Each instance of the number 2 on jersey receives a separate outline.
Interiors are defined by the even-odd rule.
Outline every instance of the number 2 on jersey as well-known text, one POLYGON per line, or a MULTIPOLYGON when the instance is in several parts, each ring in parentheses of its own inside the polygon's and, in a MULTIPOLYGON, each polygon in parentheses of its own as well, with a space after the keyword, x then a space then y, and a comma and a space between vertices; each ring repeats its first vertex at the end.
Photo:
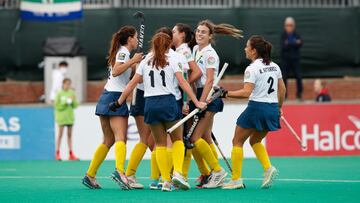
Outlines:
POLYGON ((267 81, 267 83, 270 83, 270 86, 267 92, 269 94, 270 94, 275 91, 273 88, 274 79, 271 77, 269 77, 267 81))
MULTIPOLYGON (((155 87, 154 75, 154 71, 152 69, 149 74, 151 82, 151 86, 154 87, 155 87)), ((166 87, 165 76, 165 72, 162 70, 160 73, 162 80, 162 84, 165 88, 166 87)))

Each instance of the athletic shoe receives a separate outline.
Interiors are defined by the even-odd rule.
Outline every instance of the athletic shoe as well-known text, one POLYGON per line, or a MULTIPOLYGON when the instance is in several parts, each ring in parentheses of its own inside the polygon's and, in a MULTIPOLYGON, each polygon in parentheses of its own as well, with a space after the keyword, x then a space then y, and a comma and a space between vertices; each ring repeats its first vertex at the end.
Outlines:
POLYGON ((128 181, 129 184, 131 188, 136 189, 142 189, 145 187, 140 183, 138 183, 136 178, 134 174, 133 176, 129 176, 127 177, 128 181))
POLYGON ((203 185, 203 188, 208 188, 208 189, 220 187, 222 184, 224 180, 227 175, 227 173, 223 168, 218 172, 213 172, 210 177, 208 183, 203 185))
POLYGON ((162 187, 162 183, 158 183, 160 182, 157 180, 153 180, 149 185, 150 190, 160 190, 162 187))
POLYGON ((168 181, 164 181, 162 185, 162 191, 169 192, 173 191, 172 190, 172 186, 170 182, 168 181))
POLYGON ((87 176, 85 176, 82 180, 82 184, 91 189, 101 189, 101 187, 96 181, 96 179, 93 180, 95 181, 91 181, 89 177, 87 176))
POLYGON ((210 176, 208 175, 202 175, 198 177, 196 181, 198 184, 197 183, 196 188, 200 189, 204 186, 203 185, 208 183, 210 176))
POLYGON ((264 178, 261 188, 264 189, 270 188, 272 186, 275 179, 278 175, 278 170, 273 166, 271 166, 264 174, 264 178))
POLYGON ((222 189, 240 189, 245 188, 245 184, 244 186, 242 179, 238 179, 240 180, 231 180, 227 183, 225 183, 222 185, 222 189))
POLYGON ((111 178, 121 187, 119 188, 126 190, 131 189, 130 184, 129 186, 129 181, 128 181, 126 176, 124 175, 126 174, 120 173, 116 170, 111 174, 111 178))
POLYGON ((77 161, 79 161, 79 157, 78 159, 73 153, 69 153, 69 157, 68 160, 77 161))
POLYGON ((181 174, 177 172, 175 172, 173 173, 172 182, 181 189, 186 190, 190 189, 190 185, 189 184, 181 174))
POLYGON ((61 161, 61 159, 60 152, 56 152, 55 158, 57 161, 61 161))

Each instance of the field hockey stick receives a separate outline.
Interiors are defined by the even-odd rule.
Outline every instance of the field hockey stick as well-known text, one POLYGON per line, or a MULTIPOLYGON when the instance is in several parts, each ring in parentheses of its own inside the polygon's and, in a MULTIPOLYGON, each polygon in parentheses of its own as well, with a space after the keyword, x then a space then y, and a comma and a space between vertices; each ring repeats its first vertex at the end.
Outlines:
POLYGON ((217 148, 219 151, 225 162, 227 166, 230 171, 231 173, 232 171, 232 169, 229 162, 220 148, 217 140, 214 134, 212 133, 211 132, 211 137, 217 147, 217 148))
POLYGON ((303 151, 306 151, 307 149, 307 148, 306 144, 303 144, 301 139, 292 127, 285 118, 284 116, 281 116, 281 120, 283 121, 286 126, 290 131, 294 137, 295 137, 297 141, 300 145, 303 151))
MULTIPOLYGON (((133 16, 134 17, 138 19, 139 19, 139 24, 138 41, 138 45, 136 50, 136 54, 137 53, 143 52, 143 45, 145 32, 145 17, 144 13, 138 11, 134 13, 133 16)), ((136 87, 133 91, 132 100, 132 105, 136 105, 136 97, 137 89, 136 87)), ((138 63, 136 66, 136 70, 138 65, 138 63)))
MULTIPOLYGON (((196 114, 200 112, 201 110, 202 109, 197 108, 191 112, 185 117, 179 121, 166 131, 168 132, 166 133, 170 133, 172 132, 188 120, 196 114)), ((225 63, 222 69, 218 75, 218 76, 215 80, 213 84, 213 86, 209 93, 207 97, 207 99, 208 101, 211 97, 214 91, 214 87, 218 84, 220 80, 228 66, 228 63, 225 63)))

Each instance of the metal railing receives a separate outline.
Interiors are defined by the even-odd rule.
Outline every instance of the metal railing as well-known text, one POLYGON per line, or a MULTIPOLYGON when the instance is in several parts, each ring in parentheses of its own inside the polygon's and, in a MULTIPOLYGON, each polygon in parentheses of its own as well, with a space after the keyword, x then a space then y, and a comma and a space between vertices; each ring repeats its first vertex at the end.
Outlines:
MULTIPOLYGON (((360 0, 82 0, 84 9, 93 9, 116 8, 181 8, 185 9, 202 8, 206 9, 213 8, 337 8, 360 7, 360 0)), ((0 0, 0 9, 18 9, 20 4, 20 0, 0 0)))

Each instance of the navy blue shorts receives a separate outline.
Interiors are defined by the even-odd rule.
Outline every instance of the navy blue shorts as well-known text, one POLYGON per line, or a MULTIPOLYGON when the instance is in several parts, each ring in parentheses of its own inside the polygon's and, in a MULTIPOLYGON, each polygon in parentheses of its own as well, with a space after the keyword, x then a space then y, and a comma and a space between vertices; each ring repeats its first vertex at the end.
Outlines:
POLYGON ((157 124, 163 122, 168 122, 175 121, 181 119, 182 115, 177 102, 174 95, 160 95, 162 96, 158 96, 146 97, 145 100, 144 117, 145 123, 150 124, 157 124))
POLYGON ((139 116, 144 116, 144 107, 145 105, 144 92, 143 90, 137 89, 136 92, 136 101, 135 105, 131 105, 130 108, 130 115, 134 117, 139 116))
POLYGON ((249 101, 248 105, 244 112, 242 112, 240 116, 238 118, 236 124, 241 127, 244 128, 252 128, 257 130, 258 131, 275 131, 281 128, 280 125, 280 114, 279 110, 278 103, 267 103, 263 102, 249 101))
MULTIPOLYGON (((218 98, 216 99, 208 105, 205 111, 208 111, 216 113, 218 112, 222 112, 224 107, 224 104, 221 98, 218 98)), ((196 96, 198 100, 200 99, 203 91, 203 88, 197 88, 196 96)), ((196 107, 195 105, 191 100, 189 106, 190 112, 192 111, 197 108, 196 107)))
POLYGON ((117 101, 121 94, 121 92, 111 92, 104 89, 101 96, 100 97, 96 106, 96 110, 95 114, 99 116, 122 116, 127 117, 129 116, 129 112, 128 107, 126 103, 124 103, 118 108, 116 112, 111 111, 109 108, 109 104, 112 102, 117 101))

